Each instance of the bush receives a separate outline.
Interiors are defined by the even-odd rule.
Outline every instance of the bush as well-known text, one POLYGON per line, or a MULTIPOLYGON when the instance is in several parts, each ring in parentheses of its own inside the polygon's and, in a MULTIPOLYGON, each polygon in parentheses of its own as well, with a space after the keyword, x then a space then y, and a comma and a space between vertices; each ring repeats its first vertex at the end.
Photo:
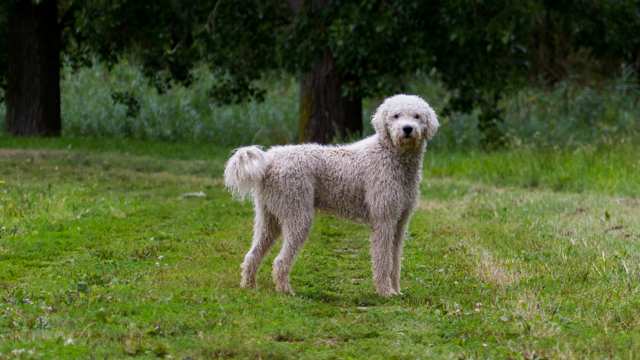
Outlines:
MULTIPOLYGON (((100 63, 76 70, 65 65, 62 75, 62 113, 64 134, 70 136, 99 136, 176 141, 202 141, 224 146, 236 146, 254 143, 268 145, 296 142, 298 121, 298 83, 293 77, 281 75, 270 75, 262 81, 267 91, 263 103, 253 100, 245 103, 229 105, 218 105, 211 100, 210 91, 217 80, 204 66, 193 71, 193 81, 189 87, 174 84, 160 92, 145 79, 138 67, 124 61, 109 69, 100 63)), ((500 104, 505 121, 501 125, 511 147, 532 147, 573 148, 584 144, 603 145, 628 142, 640 138, 640 89, 635 75, 626 68, 620 76, 597 85, 585 85, 576 79, 569 79, 550 89, 532 87, 524 89, 504 99, 500 104)), ((454 113, 440 117, 441 129, 430 147, 450 151, 479 149, 482 136, 478 129, 479 111, 468 113, 454 113)), ((406 83, 405 91, 423 96, 440 115, 452 97, 434 75, 415 74, 406 83)), ((363 106, 365 136, 373 132, 369 119, 382 98, 365 99, 363 106)), ((4 121, 5 105, 0 103, 0 121, 4 121)))
POLYGON ((66 66, 63 71, 62 94, 63 134, 75 136, 103 136, 176 141, 209 141, 219 145, 231 146, 250 143, 274 144, 292 142, 295 138, 297 126, 297 84, 293 79, 274 76, 263 81, 270 83, 264 102, 249 101, 243 104, 219 106, 210 101, 208 94, 215 79, 204 67, 193 72, 194 80, 190 87, 174 84, 161 92, 149 84, 137 67, 122 61, 110 70, 100 64, 74 71, 66 66))
MULTIPOLYGON (((99 63, 91 67, 74 70, 67 66, 63 69, 62 100, 63 132, 69 136, 99 136, 178 141, 206 141, 225 146, 235 146, 254 143, 269 145, 296 142, 298 126, 298 83, 293 77, 273 75, 263 81, 268 91, 263 102, 253 100, 245 103, 229 105, 217 105, 209 98, 209 91, 217 80, 204 66, 193 73, 194 82, 188 87, 174 84, 161 93, 145 79, 138 67, 126 62, 122 62, 110 69, 99 63)), ((480 138, 477 128, 477 112, 470 114, 457 113, 440 119, 442 124, 441 132, 434 142, 433 147, 453 149, 477 148, 480 138)), ((418 74, 407 84, 407 92, 415 93, 425 97, 438 112, 446 105, 449 95, 440 82, 428 76, 418 74)), ((382 99, 365 99, 363 117, 365 135, 373 133, 369 120, 376 107, 382 99)), ((356 139, 341 139, 347 141, 356 139)))
POLYGON ((574 79, 562 82, 550 90, 531 88, 525 89, 504 101, 505 115, 504 129, 513 147, 521 146, 571 148, 584 144, 601 145, 622 143, 636 139, 640 133, 640 89, 635 76, 630 70, 625 69, 619 77, 595 86, 581 85, 574 79))

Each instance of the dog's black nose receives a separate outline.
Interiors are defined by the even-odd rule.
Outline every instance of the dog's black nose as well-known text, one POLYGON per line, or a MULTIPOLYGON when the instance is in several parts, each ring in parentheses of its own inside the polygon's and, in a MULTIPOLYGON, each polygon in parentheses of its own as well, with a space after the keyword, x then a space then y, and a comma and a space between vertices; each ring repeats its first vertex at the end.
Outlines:
POLYGON ((404 126, 402 129, 405 135, 406 136, 410 135, 412 133, 413 129, 413 127, 409 126, 404 126))

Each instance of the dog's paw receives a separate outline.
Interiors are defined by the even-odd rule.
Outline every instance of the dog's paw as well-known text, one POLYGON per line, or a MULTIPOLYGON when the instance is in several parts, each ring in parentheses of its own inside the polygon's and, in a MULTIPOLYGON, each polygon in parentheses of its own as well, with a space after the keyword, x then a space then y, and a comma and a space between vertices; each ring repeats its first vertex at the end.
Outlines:
POLYGON ((377 291, 378 295, 386 298, 399 295, 399 293, 392 288, 390 287, 385 287, 383 288, 378 288, 377 291))
POLYGON ((291 295, 295 295, 295 294, 290 284, 288 283, 279 283, 277 284, 276 285, 276 291, 280 293, 291 295))
POLYGON ((393 287, 393 289, 394 295, 403 296, 404 294, 399 288, 393 287))
POLYGON ((255 279, 252 279, 242 278, 240 283, 240 287, 243 288, 249 289, 252 288, 256 288, 256 283, 255 279))

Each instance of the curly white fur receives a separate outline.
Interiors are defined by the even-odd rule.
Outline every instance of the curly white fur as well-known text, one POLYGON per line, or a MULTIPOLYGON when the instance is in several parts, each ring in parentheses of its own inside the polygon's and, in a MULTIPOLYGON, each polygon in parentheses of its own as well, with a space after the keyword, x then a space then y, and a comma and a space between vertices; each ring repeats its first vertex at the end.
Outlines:
POLYGON ((225 185, 236 197, 242 199, 248 195, 252 190, 256 188, 264 176, 266 166, 265 153, 257 146, 249 146, 235 150, 233 155, 226 164, 224 175, 225 185))
POLYGON ((400 294, 400 266, 404 233, 417 199, 419 183, 421 179, 423 158, 427 142, 436 134, 439 124, 435 112, 422 98, 411 95, 396 95, 385 100, 377 109, 372 119, 376 134, 353 144, 337 146, 325 146, 314 144, 276 146, 265 152, 254 146, 238 149, 228 161, 225 171, 225 184, 233 193, 241 196, 252 193, 255 207, 255 220, 252 246, 243 261, 241 287, 255 287, 256 273, 261 261, 280 234, 284 237, 282 248, 273 265, 273 279, 279 292, 293 293, 288 278, 295 256, 308 236, 315 209, 324 210, 345 218, 367 223, 372 227, 371 250, 374 282, 378 293, 383 296, 400 294))

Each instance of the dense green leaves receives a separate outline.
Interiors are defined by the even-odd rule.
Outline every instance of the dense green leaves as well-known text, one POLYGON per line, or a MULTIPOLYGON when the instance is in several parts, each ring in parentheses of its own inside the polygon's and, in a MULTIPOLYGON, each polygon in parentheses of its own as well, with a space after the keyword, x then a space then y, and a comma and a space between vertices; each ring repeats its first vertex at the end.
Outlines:
POLYGON ((205 62, 223 79, 221 88, 213 88, 211 94, 221 102, 236 102, 262 93, 253 84, 265 71, 276 68, 273 53, 275 46, 274 30, 282 17, 282 8, 273 3, 265 3, 258 1, 185 1, 168 0, 149 2, 122 0, 118 1, 90 1, 78 7, 74 23, 68 32, 71 53, 80 59, 97 54, 101 58, 113 64, 124 52, 139 59, 150 78, 154 79, 160 90, 172 80, 187 84, 191 81, 191 70, 198 64, 205 62))
MULTIPOLYGON (((385 94, 406 89, 406 78, 417 71, 436 72, 456 96, 450 103, 450 110, 463 111, 480 108, 489 120, 501 117, 496 104, 504 93, 531 81, 556 82, 572 72, 587 70, 591 74, 611 75, 623 62, 640 69, 640 4, 633 0, 600 1, 590 0, 559 2, 541 0, 509 1, 504 0, 490 1, 451 0, 427 1, 408 0, 389 2, 377 0, 294 1, 162 0, 150 2, 127 0, 58 0, 64 50, 67 61, 82 65, 95 58, 112 63, 124 54, 133 55, 142 63, 148 76, 162 89, 175 80, 187 84, 191 81, 191 68, 205 62, 221 80, 210 92, 212 98, 220 103, 239 102, 251 97, 260 98, 264 91, 255 84, 266 72, 283 70, 293 74, 304 73, 328 49, 332 52, 343 81, 344 96, 359 97, 385 94)), ((0 3, 0 44, 4 50, 7 14, 7 2, 0 3)), ((5 68, 6 53, 0 50, 0 65, 5 68)))

